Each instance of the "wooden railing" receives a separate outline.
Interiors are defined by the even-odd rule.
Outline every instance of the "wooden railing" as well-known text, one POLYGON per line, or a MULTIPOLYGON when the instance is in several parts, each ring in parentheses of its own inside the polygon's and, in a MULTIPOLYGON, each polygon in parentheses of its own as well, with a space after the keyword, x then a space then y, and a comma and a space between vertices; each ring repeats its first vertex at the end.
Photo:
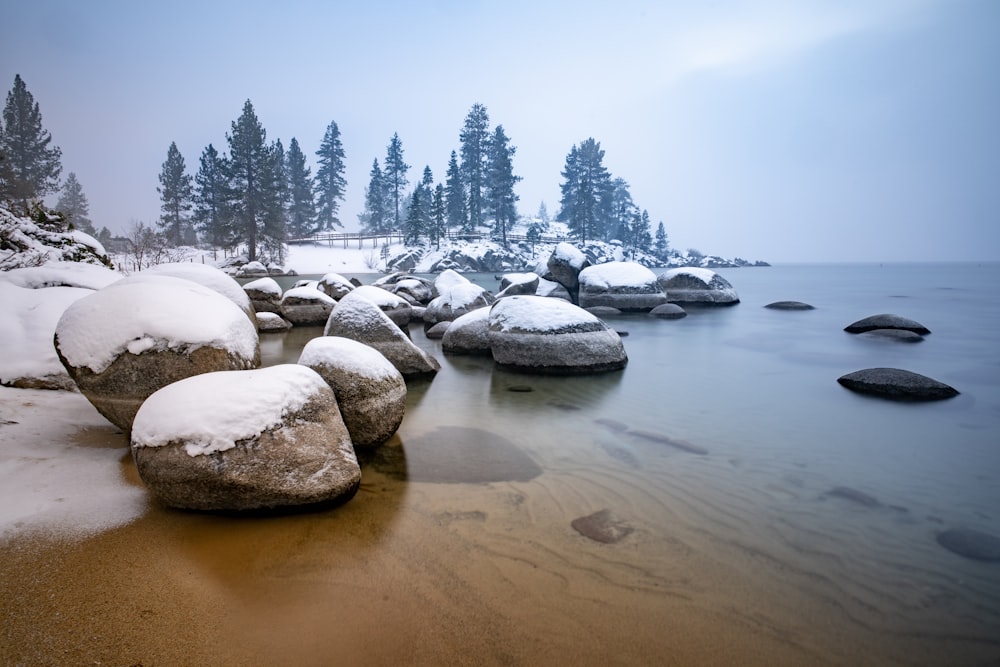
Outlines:
MULTIPOLYGON (((366 241, 371 241, 372 248, 393 243, 401 243, 403 239, 402 233, 396 232, 375 233, 363 232, 334 232, 318 234, 308 237, 289 239, 285 243, 292 244, 325 244, 331 247, 339 243, 344 249, 355 243, 359 249, 364 247, 366 241)), ((450 240, 478 241, 483 240, 500 241, 499 235, 487 233, 471 233, 449 232, 445 237, 450 240)), ((567 237, 544 233, 535 241, 539 243, 555 243, 571 240, 567 237)), ((528 236, 524 234, 507 234, 507 242, 529 242, 528 236)))

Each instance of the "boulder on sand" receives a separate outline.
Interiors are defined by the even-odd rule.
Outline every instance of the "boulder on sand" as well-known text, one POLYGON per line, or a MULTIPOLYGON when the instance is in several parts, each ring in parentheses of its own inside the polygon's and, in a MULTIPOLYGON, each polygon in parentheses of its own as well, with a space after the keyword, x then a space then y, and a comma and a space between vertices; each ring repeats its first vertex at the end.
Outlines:
POLYGON ((225 511, 261 510, 340 502, 353 496, 360 483, 361 474, 348 430, 344 424, 332 389, 317 372, 294 363, 256 370, 219 372, 188 378, 161 389, 149 397, 136 416, 131 438, 132 453, 141 479, 159 501, 168 506, 196 510, 225 511))
POLYGON ((893 368, 868 368, 851 373, 838 378, 838 383, 847 388, 857 392, 875 395, 893 399, 918 401, 947 399, 960 394, 953 387, 923 375, 909 371, 893 368))
POLYGON ((658 277, 658 281, 669 302, 685 305, 727 306, 737 304, 740 300, 736 291, 728 281, 717 273, 709 269, 693 267, 681 267, 667 270, 658 277))

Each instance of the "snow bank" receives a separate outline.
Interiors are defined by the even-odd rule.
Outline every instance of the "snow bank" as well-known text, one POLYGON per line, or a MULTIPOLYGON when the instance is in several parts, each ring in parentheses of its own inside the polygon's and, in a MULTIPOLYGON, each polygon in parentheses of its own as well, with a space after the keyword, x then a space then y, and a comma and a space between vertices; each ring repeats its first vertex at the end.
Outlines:
POLYGON ((141 274, 120 281, 80 299, 67 308, 56 326, 56 332, 67 331, 72 335, 59 336, 60 351, 73 367, 88 367, 95 373, 103 372, 125 349, 136 355, 152 349, 195 349, 207 345, 215 346, 247 359, 254 358, 258 341, 256 329, 235 304, 211 289, 187 280, 170 276, 146 275, 141 274))
POLYGON ((178 440, 185 440, 185 452, 192 457, 232 449, 238 441, 254 437, 281 423, 287 413, 302 408, 311 396, 328 387, 320 375, 306 366, 295 364, 283 364, 262 369, 241 371, 223 371, 193 376, 164 387, 147 398, 136 415, 131 435, 133 447, 159 447, 178 440))

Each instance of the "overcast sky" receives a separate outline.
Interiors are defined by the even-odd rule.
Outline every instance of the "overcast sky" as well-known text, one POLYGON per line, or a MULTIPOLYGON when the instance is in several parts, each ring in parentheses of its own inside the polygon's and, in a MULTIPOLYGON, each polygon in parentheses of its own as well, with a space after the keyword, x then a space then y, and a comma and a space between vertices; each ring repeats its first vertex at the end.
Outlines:
POLYGON ((470 106, 481 102, 514 143, 520 212, 534 214, 543 200, 552 215, 558 211, 560 175, 570 148, 591 136, 601 143, 609 171, 629 182, 634 201, 665 226, 673 248, 778 262, 825 261, 1000 260, 1000 3, 993 0, 781 0, 674 2, 665 0, 565 1, 296 2, 14 0, 5 4, 0 25, 0 87, 9 92, 18 73, 40 105, 44 125, 63 152, 63 175, 76 172, 96 226, 120 231, 135 219, 152 224, 159 216, 158 176, 172 140, 176 142, 192 175, 207 144, 227 152, 226 134, 250 98, 270 140, 296 137, 311 161, 329 122, 337 121, 346 153, 348 193, 340 214, 348 230, 356 230, 372 160, 382 161, 391 135, 398 131, 414 182, 427 164, 440 182, 470 106))

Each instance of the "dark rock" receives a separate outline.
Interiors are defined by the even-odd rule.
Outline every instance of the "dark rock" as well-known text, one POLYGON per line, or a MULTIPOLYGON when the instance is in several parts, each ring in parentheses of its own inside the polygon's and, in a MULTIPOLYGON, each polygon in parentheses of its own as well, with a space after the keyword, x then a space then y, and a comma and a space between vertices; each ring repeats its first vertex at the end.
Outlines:
POLYGON ((443 338, 446 332, 452 323, 448 321, 443 321, 435 324, 426 330, 425 335, 428 339, 435 340, 439 340, 443 338))
POLYGON ((1000 561, 1000 537, 972 529, 957 528, 947 530, 937 535, 937 542, 943 547, 963 557, 975 560, 991 562, 1000 561))
POLYGON ((907 330, 922 335, 926 335, 932 333, 925 326, 913 320, 893 314, 876 314, 857 321, 847 326, 844 330, 850 333, 861 333, 878 329, 896 329, 907 330))
POLYGON ((728 306, 737 304, 741 301, 736 291, 726 279, 710 269, 690 267, 669 269, 658 277, 658 283, 671 303, 711 306, 728 306))
POLYGON ((574 519, 571 523, 572 528, 582 535, 592 540, 607 544, 613 544, 619 542, 631 533, 633 529, 629 524, 619 518, 607 508, 592 514, 574 519))
POLYGON ((598 317, 620 316, 623 312, 619 309, 611 306, 590 306, 583 309, 598 317))
MULTIPOLYGON (((465 314, 450 322, 442 337, 442 350, 447 354, 485 355, 491 355, 491 350, 488 336, 489 320, 489 308, 480 308, 465 314)), ((437 323, 435 327, 446 323, 437 323)))
POLYGON ((687 312, 679 305, 672 303, 667 303, 656 307, 651 310, 649 314, 662 319, 680 319, 687 316, 687 312))
POLYGON ((639 311, 646 312, 660 305, 667 303, 667 296, 660 287, 657 277, 651 270, 638 263, 613 261, 584 268, 578 275, 579 289, 578 299, 580 307, 606 306, 613 307, 623 311, 639 311))
POLYGON ((921 335, 908 330, 900 329, 876 329, 864 332, 858 336, 877 340, 909 343, 921 342, 925 339, 921 335))
POLYGON ((921 401, 926 400, 940 400, 950 398, 960 393, 952 387, 928 377, 906 370, 891 368, 870 368, 857 371, 838 378, 838 382, 843 386, 856 392, 870 394, 892 399, 921 401))
POLYGON ((773 302, 763 307, 776 310, 787 310, 791 311, 808 310, 814 309, 814 306, 809 304, 797 301, 776 301, 778 302, 773 302))

